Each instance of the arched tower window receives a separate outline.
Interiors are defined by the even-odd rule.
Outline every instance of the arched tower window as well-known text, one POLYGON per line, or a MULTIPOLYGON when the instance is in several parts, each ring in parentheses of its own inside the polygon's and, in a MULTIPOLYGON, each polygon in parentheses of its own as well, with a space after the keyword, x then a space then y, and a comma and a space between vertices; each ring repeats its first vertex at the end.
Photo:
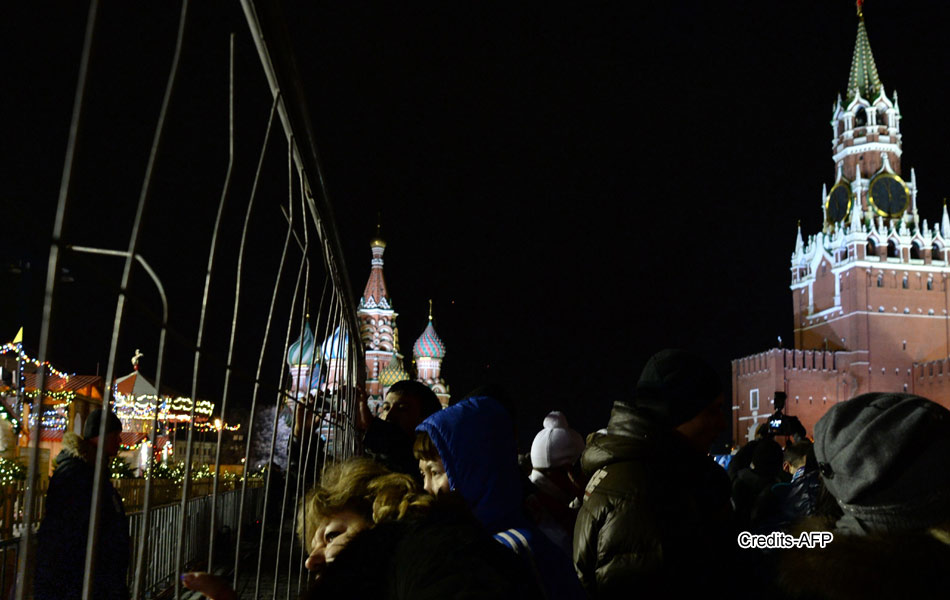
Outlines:
POLYGON ((889 240, 887 248, 887 256, 893 258, 900 258, 900 253, 899 249, 897 245, 893 240, 889 240))
POLYGON ((867 243, 866 252, 866 256, 872 256, 876 255, 877 251, 876 245, 873 240, 869 239, 867 243))
POLYGON ((887 113, 886 109, 882 108, 878 112, 877 117, 877 121, 878 125, 882 126, 887 127, 889 126, 887 113))
POLYGON ((884 287, 884 277, 883 273, 879 273, 877 279, 877 287, 884 287))
POLYGON ((919 243, 915 241, 911 244, 910 255, 911 259, 923 259, 922 251, 921 247, 919 243))
POLYGON ((944 260, 943 253, 943 248, 938 243, 934 243, 932 247, 932 260, 944 260))
POLYGON ((867 115, 864 107, 859 107, 855 113, 854 122, 855 127, 864 127, 867 123, 867 115))

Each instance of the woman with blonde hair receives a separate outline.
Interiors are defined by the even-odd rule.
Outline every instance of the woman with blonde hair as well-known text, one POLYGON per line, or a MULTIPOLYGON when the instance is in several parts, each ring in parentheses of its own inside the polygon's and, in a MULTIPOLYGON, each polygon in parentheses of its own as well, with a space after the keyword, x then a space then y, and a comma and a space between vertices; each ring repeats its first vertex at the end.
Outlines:
MULTIPOLYGON (((297 510, 297 534, 308 555, 305 567, 317 576, 314 585, 304 597, 334 598, 339 597, 408 599, 465 598, 538 598, 542 596, 532 576, 515 556, 495 541, 475 520, 460 501, 453 501, 452 496, 437 499, 427 494, 407 475, 391 472, 368 458, 354 458, 328 468, 319 485, 309 491, 297 510)), ((207 574, 190 574, 184 580, 185 586, 219 600, 235 598, 234 591, 221 587, 219 579, 207 574)))
POLYGON ((296 532, 308 555, 306 568, 318 575, 355 534, 384 522, 425 516, 435 499, 419 489, 414 480, 405 474, 391 472, 378 463, 366 458, 355 458, 330 467, 323 476, 319 485, 310 490, 298 507, 296 532))

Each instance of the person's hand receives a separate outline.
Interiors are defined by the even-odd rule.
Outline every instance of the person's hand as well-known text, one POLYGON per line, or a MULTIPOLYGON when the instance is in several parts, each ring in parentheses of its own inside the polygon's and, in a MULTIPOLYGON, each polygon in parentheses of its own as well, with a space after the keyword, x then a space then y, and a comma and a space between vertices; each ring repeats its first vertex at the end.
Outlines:
POLYGON ((368 404, 368 399, 364 386, 358 386, 355 388, 356 396, 356 426, 359 431, 365 432, 368 428, 373 416, 368 404))
POLYGON ((224 578, 205 572, 190 572, 182 575, 181 580, 183 585, 190 590, 196 591, 213 600, 238 600, 238 595, 224 578))
POLYGON ((316 402, 311 402, 304 404, 296 404, 294 407, 294 426, 293 433, 294 437, 299 438, 302 432, 309 428, 314 427, 319 424, 320 416, 315 414, 316 402))

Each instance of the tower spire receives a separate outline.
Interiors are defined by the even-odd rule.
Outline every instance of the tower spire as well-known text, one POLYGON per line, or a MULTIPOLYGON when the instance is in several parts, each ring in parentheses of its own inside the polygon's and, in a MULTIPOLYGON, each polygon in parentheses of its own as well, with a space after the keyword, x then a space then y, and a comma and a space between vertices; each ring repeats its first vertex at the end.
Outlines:
POLYGON ((429 304, 429 308, 428 319, 431 323, 433 316, 433 303, 432 299, 429 299, 428 302, 429 304))
POLYGON ((847 96, 848 102, 859 96, 869 100, 874 100, 880 93, 882 86, 868 39, 863 14, 863 2, 859 0, 856 6, 859 19, 857 35, 848 85, 847 96))
POLYGON ((941 221, 942 237, 947 238, 950 234, 950 216, 948 213, 946 199, 944 199, 942 217, 941 221))

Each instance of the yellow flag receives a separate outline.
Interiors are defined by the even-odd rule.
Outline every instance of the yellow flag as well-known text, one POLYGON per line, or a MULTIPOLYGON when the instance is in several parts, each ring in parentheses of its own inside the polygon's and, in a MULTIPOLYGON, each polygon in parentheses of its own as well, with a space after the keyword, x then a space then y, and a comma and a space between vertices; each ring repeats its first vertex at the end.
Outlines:
POLYGON ((23 328, 21 327, 12 342, 12 343, 17 344, 22 342, 23 336, 23 328))

